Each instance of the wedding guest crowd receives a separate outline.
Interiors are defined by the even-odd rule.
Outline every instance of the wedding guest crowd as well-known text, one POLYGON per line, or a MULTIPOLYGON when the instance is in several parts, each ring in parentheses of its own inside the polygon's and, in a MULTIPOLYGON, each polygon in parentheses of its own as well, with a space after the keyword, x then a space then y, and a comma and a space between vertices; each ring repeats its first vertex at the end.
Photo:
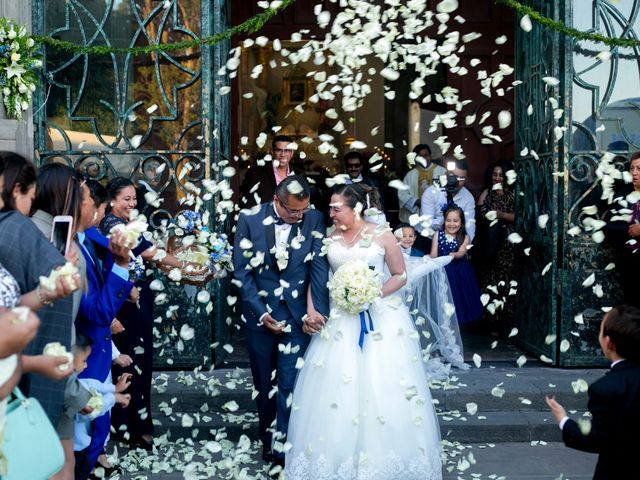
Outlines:
MULTIPOLYGON (((124 234, 113 226, 128 223, 137 201, 134 185, 125 178, 114 178, 105 188, 95 180, 88 180, 68 166, 54 163, 43 165, 38 172, 32 162, 13 152, 0 152, 0 308, 0 324, 3 333, 0 337, 0 433, 3 428, 8 397, 18 385, 22 393, 39 401, 61 443, 64 458, 45 475, 55 479, 86 479, 97 465, 109 475, 114 470, 103 451, 111 430, 133 446, 151 449, 153 445, 150 399, 153 350, 152 333, 152 298, 144 262, 152 261, 161 266, 184 269, 187 265, 170 254, 156 256, 157 248, 141 237, 132 246, 124 234), (55 221, 66 222, 68 234, 59 238, 55 221), (55 278, 53 286, 40 279, 55 278)), ((17 468, 16 459, 8 458, 0 467, 17 468)))

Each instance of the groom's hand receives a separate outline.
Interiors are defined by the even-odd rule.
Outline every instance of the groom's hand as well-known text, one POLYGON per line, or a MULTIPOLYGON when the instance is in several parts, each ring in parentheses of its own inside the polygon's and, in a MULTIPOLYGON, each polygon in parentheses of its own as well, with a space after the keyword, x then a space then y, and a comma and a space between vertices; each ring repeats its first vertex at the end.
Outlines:
POLYGON ((279 326, 277 321, 271 317, 271 315, 267 313, 263 316, 262 321, 263 324, 267 329, 276 334, 278 334, 282 333, 284 327, 283 326, 279 326))

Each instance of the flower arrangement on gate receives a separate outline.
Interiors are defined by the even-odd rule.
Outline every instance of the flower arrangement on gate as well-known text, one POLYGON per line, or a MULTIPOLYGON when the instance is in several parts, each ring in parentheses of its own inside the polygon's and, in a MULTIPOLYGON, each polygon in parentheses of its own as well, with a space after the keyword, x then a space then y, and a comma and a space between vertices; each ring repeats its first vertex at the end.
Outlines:
POLYGON ((370 268, 368 264, 361 260, 353 260, 345 263, 338 268, 329 282, 328 285, 331 297, 336 307, 349 313, 356 315, 368 309, 371 304, 380 298, 381 278, 379 274, 370 268))
POLYGON ((35 69, 42 67, 42 62, 37 55, 38 47, 32 36, 28 34, 25 26, 17 26, 16 22, 5 17, 0 17, 0 86, 7 116, 16 119, 21 119, 23 112, 29 108, 38 78, 35 69))
POLYGON ((175 218, 170 229, 171 233, 180 240, 180 248, 173 252, 179 260, 209 267, 211 271, 215 272, 220 276, 233 269, 232 264, 232 247, 229 243, 227 235, 223 233, 210 232, 207 226, 208 214, 204 216, 198 212, 190 210, 183 210, 175 218))

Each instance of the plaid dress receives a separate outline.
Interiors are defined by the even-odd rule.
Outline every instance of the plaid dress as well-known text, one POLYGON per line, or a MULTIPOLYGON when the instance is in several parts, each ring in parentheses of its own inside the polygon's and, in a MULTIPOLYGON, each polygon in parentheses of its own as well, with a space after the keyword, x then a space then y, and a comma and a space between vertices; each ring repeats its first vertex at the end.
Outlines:
MULTIPOLYGON (((64 258, 37 228, 30 219, 15 211, 0 212, 0 262, 16 280, 22 294, 32 291, 38 286, 40 276, 46 276, 55 268, 65 263, 64 258)), ((41 355, 45 345, 51 342, 59 342, 70 351, 71 331, 73 325, 71 296, 56 301, 53 305, 42 308, 38 313, 41 323, 36 337, 22 352, 28 355, 41 355)), ((54 381, 40 375, 24 375, 20 385, 22 392, 38 399, 53 425, 57 425, 63 406, 65 380, 54 381)))

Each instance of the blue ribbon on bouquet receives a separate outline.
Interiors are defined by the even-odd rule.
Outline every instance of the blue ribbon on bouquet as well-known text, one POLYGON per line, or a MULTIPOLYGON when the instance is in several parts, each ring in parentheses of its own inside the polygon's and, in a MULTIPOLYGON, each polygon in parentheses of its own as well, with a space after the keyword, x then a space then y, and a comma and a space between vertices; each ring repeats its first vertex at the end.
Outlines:
POLYGON ((374 331, 374 327, 370 313, 368 309, 359 313, 360 320, 361 326, 360 334, 358 343, 361 350, 363 349, 364 339, 366 334, 374 331), (367 329, 367 326, 365 314, 369 319, 369 329, 367 329))

